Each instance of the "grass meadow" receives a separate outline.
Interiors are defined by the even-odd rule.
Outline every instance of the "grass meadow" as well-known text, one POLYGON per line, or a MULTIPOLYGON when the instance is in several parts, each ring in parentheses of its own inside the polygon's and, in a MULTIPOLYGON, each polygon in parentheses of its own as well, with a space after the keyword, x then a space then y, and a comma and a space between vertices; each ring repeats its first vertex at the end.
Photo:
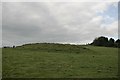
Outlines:
POLYGON ((0 47, 0 79, 2 76, 2 49, 0 47))
POLYGON ((117 48, 103 47, 99 47, 87 45, 86 46, 82 45, 74 45, 64 44, 66 45, 60 44, 41 43, 39 44, 29 44, 21 46, 19 46, 15 48, 3 48, 2 50, 3 60, 2 58, 3 62, 2 68, 3 67, 2 73, 2 77, 5 78, 115 78, 117 77, 118 69, 118 50, 117 48))

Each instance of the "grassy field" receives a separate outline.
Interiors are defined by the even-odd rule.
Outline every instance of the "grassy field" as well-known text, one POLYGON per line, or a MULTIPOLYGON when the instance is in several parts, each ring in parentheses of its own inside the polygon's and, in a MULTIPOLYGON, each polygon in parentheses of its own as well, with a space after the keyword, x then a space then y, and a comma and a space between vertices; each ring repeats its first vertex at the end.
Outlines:
POLYGON ((2 76, 2 49, 0 47, 0 80, 2 76))
POLYGON ((117 77, 118 65, 118 49, 116 48, 99 47, 91 46, 78 46, 66 44, 67 45, 57 44, 47 44, 43 43, 41 44, 30 44, 21 46, 14 48, 3 48, 2 52, 3 56, 3 72, 2 74, 3 78, 29 78, 27 77, 32 78, 110 78, 117 77))

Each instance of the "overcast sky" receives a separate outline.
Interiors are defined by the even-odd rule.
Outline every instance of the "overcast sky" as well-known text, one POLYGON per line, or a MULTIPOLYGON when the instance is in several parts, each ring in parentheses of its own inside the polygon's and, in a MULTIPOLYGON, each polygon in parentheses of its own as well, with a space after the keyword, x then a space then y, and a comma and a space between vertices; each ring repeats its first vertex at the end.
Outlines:
POLYGON ((21 45, 24 44, 28 43, 45 42, 51 42, 70 43, 79 43, 81 44, 88 43, 92 42, 94 38, 101 36, 111 37, 115 39, 119 38, 118 37, 118 3, 116 2, 112 3, 114 2, 17 2, 19 3, 11 2, 6 2, 2 3, 2 33, 2 42, 3 46, 21 45))

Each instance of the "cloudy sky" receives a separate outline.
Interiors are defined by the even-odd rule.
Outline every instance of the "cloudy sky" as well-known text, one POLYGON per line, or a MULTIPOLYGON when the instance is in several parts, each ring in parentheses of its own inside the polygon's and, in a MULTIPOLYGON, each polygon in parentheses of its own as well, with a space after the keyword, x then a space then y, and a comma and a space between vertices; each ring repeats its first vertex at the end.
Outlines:
POLYGON ((26 43, 45 42, 51 42, 70 43, 78 43, 83 44, 92 42, 94 38, 101 36, 111 37, 115 39, 119 38, 118 37, 118 3, 116 2, 6 2, 2 3, 2 42, 3 46, 21 45, 26 43))

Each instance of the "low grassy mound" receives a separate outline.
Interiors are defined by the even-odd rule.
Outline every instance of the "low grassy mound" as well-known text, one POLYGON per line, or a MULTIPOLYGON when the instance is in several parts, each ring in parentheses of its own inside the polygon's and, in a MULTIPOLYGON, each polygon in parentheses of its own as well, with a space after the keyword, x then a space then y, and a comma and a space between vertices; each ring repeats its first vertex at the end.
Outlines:
POLYGON ((113 77, 117 77, 118 65, 117 66, 118 60, 118 49, 116 48, 99 47, 93 46, 84 46, 78 45, 62 44, 44 43, 38 43, 36 44, 28 44, 14 48, 3 48, 2 52, 3 54, 3 74, 3 78, 29 78, 27 77, 32 78, 105 78, 105 77, 109 78, 113 77))
POLYGON ((33 50, 31 51, 35 50, 39 51, 52 52, 57 52, 70 53, 79 53, 83 52, 90 51, 88 48, 78 45, 65 44, 51 43, 36 43, 32 44, 27 44, 17 47, 17 49, 18 49, 33 50))

